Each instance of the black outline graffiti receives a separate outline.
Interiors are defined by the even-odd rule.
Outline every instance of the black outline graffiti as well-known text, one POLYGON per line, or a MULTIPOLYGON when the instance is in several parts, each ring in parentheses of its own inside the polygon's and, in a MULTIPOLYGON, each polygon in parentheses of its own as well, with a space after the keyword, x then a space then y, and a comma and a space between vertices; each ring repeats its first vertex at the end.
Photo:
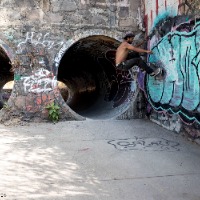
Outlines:
MULTIPOLYGON (((193 20, 189 20, 191 21, 185 23, 186 25, 186 29, 184 29, 184 25, 182 22, 180 26, 176 26, 176 31, 168 34, 168 40, 172 50, 175 49, 175 46, 172 44, 172 40, 174 36, 178 36, 181 44, 182 39, 181 37, 189 38, 190 37, 194 37, 194 41, 196 41, 195 45, 196 45, 197 54, 191 58, 189 56, 191 52, 191 46, 188 45, 186 48, 185 59, 185 66, 180 71, 184 80, 183 84, 182 85, 182 98, 179 105, 175 107, 170 105, 171 100, 167 103, 163 104, 160 102, 154 102, 150 94, 148 86, 149 78, 149 76, 146 76, 145 83, 146 92, 149 100, 153 106, 155 110, 160 111, 166 111, 170 114, 174 114, 175 113, 179 114, 179 115, 184 122, 191 124, 195 122, 195 121, 200 122, 200 114, 198 110, 198 108, 200 105, 200 100, 196 108, 192 110, 188 110, 182 106, 182 104, 184 100, 184 91, 188 91, 192 89, 189 84, 191 78, 189 72, 188 74, 189 68, 189 67, 193 67, 193 70, 195 70, 198 79, 200 80, 200 78, 198 72, 198 65, 200 62, 199 58, 200 52, 200 51, 197 46, 198 44, 197 37, 197 33, 196 31, 190 32, 191 30, 195 30, 195 28, 199 28, 200 24, 200 23, 199 23, 195 25, 193 20)), ((152 48, 152 50, 156 49, 159 53, 159 44, 163 43, 164 38, 161 38, 157 44, 152 48)), ((171 99, 173 98, 175 89, 175 81, 171 82, 173 88, 171 92, 171 99)), ((166 84, 168 83, 164 82, 163 83, 163 90, 160 100, 163 97, 166 84)), ((159 64, 160 65, 165 65, 160 59, 159 64)), ((181 54, 179 54, 179 58, 181 58, 181 54)), ((171 56, 173 59, 173 51, 172 52, 172 56, 171 56)), ((155 28, 159 29, 159 26, 155 28)), ((178 20, 177 16, 175 18, 178 20)))
POLYGON ((180 144, 177 142, 171 141, 167 139, 161 138, 154 138, 142 137, 140 138, 136 136, 132 137, 134 138, 120 139, 107 141, 109 142, 107 143, 112 145, 117 149, 123 151, 137 150, 150 151, 180 151, 180 144))

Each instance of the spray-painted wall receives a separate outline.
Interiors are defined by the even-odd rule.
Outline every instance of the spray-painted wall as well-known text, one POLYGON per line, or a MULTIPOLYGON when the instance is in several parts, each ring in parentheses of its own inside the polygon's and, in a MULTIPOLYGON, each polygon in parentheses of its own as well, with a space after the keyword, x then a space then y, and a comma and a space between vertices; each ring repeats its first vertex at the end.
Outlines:
POLYGON ((198 137, 200 136, 198 131, 200 122, 200 87, 199 83, 200 77, 200 47, 199 43, 200 39, 200 19, 197 14, 200 8, 200 1, 161 0, 163 1, 153 0, 154 1, 145 0, 145 15, 144 20, 149 40, 148 47, 153 50, 153 54, 149 56, 148 60, 163 68, 165 72, 164 80, 156 80, 150 76, 146 76, 145 83, 145 89, 147 97, 153 111, 151 116, 152 120, 160 123, 170 129, 180 131, 181 126, 193 128, 193 136, 198 137))

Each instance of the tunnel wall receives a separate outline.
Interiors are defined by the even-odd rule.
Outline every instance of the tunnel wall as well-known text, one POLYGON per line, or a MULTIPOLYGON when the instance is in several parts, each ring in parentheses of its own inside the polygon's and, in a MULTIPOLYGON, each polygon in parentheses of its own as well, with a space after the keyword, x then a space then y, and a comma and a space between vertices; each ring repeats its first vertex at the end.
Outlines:
POLYGON ((199 17, 200 5, 199 1, 161 0, 163 1, 153 0, 154 1, 146 0, 143 8, 144 14, 144 24, 149 37, 148 47, 155 53, 149 56, 148 60, 163 68, 165 72, 164 80, 160 81, 154 79, 148 76, 146 78, 144 88, 149 104, 149 111, 151 120, 171 130, 188 134, 194 139, 198 140, 200 136, 200 89, 199 84, 200 70, 200 64, 199 60, 200 50, 199 42, 200 38, 200 22, 199 17))
POLYGON ((54 101, 61 107, 62 112, 61 114, 63 118, 81 120, 86 119, 79 115, 69 108, 63 100, 56 83, 58 66, 61 59, 68 47, 80 39, 90 36, 97 35, 102 35, 110 37, 120 41, 125 31, 129 30, 137 32, 139 23, 141 19, 138 18, 138 8, 140 4, 139 0, 132 1, 128 0, 117 1, 117 0, 110 1, 104 0, 72 0, 68 1, 64 0, 60 1, 52 0, 2 0, 0 3, 0 39, 12 50, 12 55, 7 53, 12 63, 12 69, 14 72, 14 88, 5 110, 1 111, 1 116, 5 121, 11 116, 15 116, 20 115, 25 120, 29 121, 35 118, 42 119, 46 119, 48 114, 45 106, 54 101))

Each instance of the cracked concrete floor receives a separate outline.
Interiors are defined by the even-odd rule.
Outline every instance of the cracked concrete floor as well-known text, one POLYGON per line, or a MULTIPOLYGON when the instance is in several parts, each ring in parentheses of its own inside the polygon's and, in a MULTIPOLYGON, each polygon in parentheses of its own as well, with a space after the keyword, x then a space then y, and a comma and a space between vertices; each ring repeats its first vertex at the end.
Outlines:
POLYGON ((32 124, 25 126, 6 126, 0 125, 0 199, 6 199, 19 200, 23 199, 56 200, 168 200, 200 200, 200 146, 196 145, 173 133, 168 131, 157 125, 145 120, 133 120, 123 121, 111 120, 109 121, 96 121, 60 122, 55 125, 50 123, 32 124))

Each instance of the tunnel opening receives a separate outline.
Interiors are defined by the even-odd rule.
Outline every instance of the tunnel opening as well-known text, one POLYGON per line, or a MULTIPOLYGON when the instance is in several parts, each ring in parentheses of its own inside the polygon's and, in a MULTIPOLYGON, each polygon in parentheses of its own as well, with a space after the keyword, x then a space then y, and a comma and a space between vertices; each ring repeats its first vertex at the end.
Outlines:
POLYGON ((57 79, 64 85, 65 89, 62 88, 61 95, 70 108, 83 117, 94 119, 110 119, 118 116, 128 109, 131 101, 135 94, 136 82, 130 72, 124 72, 116 70, 114 63, 115 53, 116 49, 119 45, 119 41, 109 37, 101 35, 96 36, 91 36, 81 39, 68 48, 62 58, 59 65, 57 79))
POLYGON ((0 110, 5 105, 10 97, 13 88, 14 82, 14 73, 12 71, 12 67, 11 62, 5 51, 0 47, 0 110))

